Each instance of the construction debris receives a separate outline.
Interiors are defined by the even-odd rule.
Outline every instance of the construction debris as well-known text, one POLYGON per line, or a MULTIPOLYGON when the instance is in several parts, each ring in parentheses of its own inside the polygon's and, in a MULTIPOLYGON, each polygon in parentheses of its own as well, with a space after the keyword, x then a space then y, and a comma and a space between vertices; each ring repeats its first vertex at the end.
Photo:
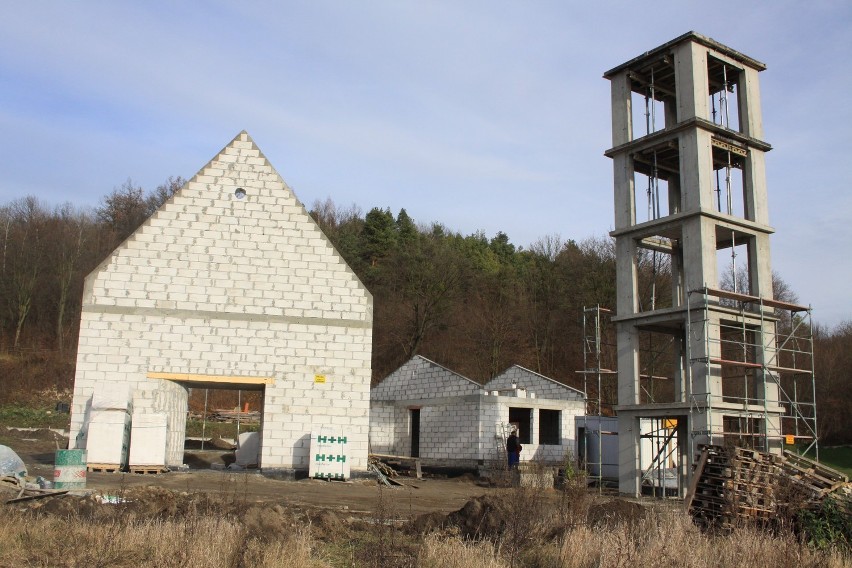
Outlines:
POLYGON ((27 474, 27 469, 22 459, 10 448, 4 445, 0 445, 0 476, 7 477, 12 477, 19 480, 26 478, 27 474))
POLYGON ((36 478, 41 481, 34 483, 27 482, 25 478, 14 476, 4 475, 0 477, 0 493, 5 494, 2 500, 4 504, 9 504, 67 494, 68 490, 59 490, 44 488, 40 485, 46 485, 42 477, 36 478))
POLYGON ((782 456, 739 447, 711 446, 700 446, 702 453, 694 471, 693 480, 685 502, 687 509, 700 525, 728 527, 743 521, 768 522, 794 515, 803 509, 817 509, 828 498, 842 511, 852 515, 852 487, 847 476, 810 459, 788 452, 782 456))
POLYGON ((387 477, 394 477, 398 475, 397 471, 387 464, 375 457, 372 454, 369 458, 369 463, 373 465, 377 470, 387 477))
POLYGON ((385 474, 391 477, 398 475, 397 468, 408 469, 409 473, 412 469, 417 479, 422 479, 422 475, 421 462, 420 458, 383 454, 370 453, 368 459, 369 463, 379 464, 383 471, 391 472, 385 474))

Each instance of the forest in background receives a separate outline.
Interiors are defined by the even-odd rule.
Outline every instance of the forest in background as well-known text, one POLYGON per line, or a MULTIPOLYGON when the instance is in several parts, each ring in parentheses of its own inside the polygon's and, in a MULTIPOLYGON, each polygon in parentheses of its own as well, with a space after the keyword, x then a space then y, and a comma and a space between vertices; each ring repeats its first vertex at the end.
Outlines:
MULTIPOLYGON (((584 362, 584 307, 615 307, 615 256, 613 242, 608 236, 564 240, 556 235, 545 235, 527 248, 515 246, 506 233, 461 235, 437 222, 416 224, 404 208, 395 214, 378 206, 365 213, 356 206, 341 207, 329 199, 313 203, 309 212, 374 297, 373 380, 375 384, 417 353, 482 383, 515 363, 582 390, 584 362)), ((67 392, 72 387, 84 277, 185 183, 178 176, 148 192, 129 180, 103 197, 97 208, 85 209, 68 203, 50 208, 34 197, 25 197, 0 206, 0 402, 22 400, 38 392, 67 392)), ((852 435, 846 419, 852 412, 852 320, 831 328, 813 326, 819 424, 823 443, 851 443, 852 435)), ((641 302, 660 308, 672 304, 668 265, 648 252, 639 257, 641 302)), ((774 280, 776 298, 791 302, 798 299, 777 274, 774 280)), ((604 357, 615 358, 615 349, 604 350, 604 357)), ((614 359, 602 365, 615 369, 614 359)), ((611 400, 613 392, 601 394, 611 400)))

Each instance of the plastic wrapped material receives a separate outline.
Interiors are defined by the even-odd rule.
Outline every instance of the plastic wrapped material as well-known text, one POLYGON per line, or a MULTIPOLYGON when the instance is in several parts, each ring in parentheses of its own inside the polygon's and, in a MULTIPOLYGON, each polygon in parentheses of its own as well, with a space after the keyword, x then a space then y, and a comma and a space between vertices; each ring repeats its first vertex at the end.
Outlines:
POLYGON ((130 385, 122 383, 116 383, 114 384, 108 384, 95 391, 92 398, 91 410, 122 410, 126 412, 132 412, 130 385))
POLYGON ((260 439, 260 434, 257 432, 244 432, 239 435, 239 446, 235 453, 236 464, 243 467, 253 466, 257 466, 259 461, 260 439))
POLYGON ((131 427, 131 415, 121 410, 92 410, 88 423, 87 446, 87 455, 88 465, 115 466, 122 468, 127 465, 129 451, 131 427))
POLYGON ((164 467, 166 463, 166 451, 168 430, 167 425, 167 415, 163 413, 134 413, 132 416, 129 455, 129 467, 164 467))
POLYGON ((22 459, 10 448, 0 444, 0 476, 7 476, 14 477, 20 480, 24 479, 27 475, 27 469, 22 459))

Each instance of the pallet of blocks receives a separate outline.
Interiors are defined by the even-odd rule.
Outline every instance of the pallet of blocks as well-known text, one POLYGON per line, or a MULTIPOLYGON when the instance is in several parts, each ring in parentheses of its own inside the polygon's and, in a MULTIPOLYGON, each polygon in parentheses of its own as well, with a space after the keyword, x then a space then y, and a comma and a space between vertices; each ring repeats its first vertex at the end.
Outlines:
POLYGON ((132 420, 129 459, 129 469, 130 473, 147 474, 157 474, 169 471, 166 466, 167 420, 166 414, 153 412, 143 413, 139 412, 133 414, 132 420))
POLYGON ((93 393, 91 408, 86 429, 86 446, 89 472, 117 472, 126 468, 129 450, 132 406, 128 387, 121 385, 109 385, 93 393))

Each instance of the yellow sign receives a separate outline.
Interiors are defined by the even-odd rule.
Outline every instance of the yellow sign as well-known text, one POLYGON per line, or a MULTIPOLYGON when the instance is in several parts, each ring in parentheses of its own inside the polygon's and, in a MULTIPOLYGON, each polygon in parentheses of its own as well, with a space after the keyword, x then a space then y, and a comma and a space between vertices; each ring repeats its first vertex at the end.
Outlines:
POLYGON ((324 375, 315 375, 314 380, 315 384, 322 384, 326 383, 326 376, 324 375))
POLYGON ((793 435, 785 435, 785 444, 788 445, 794 445, 795 443, 795 436, 793 435))
POLYGON ((663 423, 663 427, 666 429, 670 429, 677 428, 677 419, 664 419, 663 423))

